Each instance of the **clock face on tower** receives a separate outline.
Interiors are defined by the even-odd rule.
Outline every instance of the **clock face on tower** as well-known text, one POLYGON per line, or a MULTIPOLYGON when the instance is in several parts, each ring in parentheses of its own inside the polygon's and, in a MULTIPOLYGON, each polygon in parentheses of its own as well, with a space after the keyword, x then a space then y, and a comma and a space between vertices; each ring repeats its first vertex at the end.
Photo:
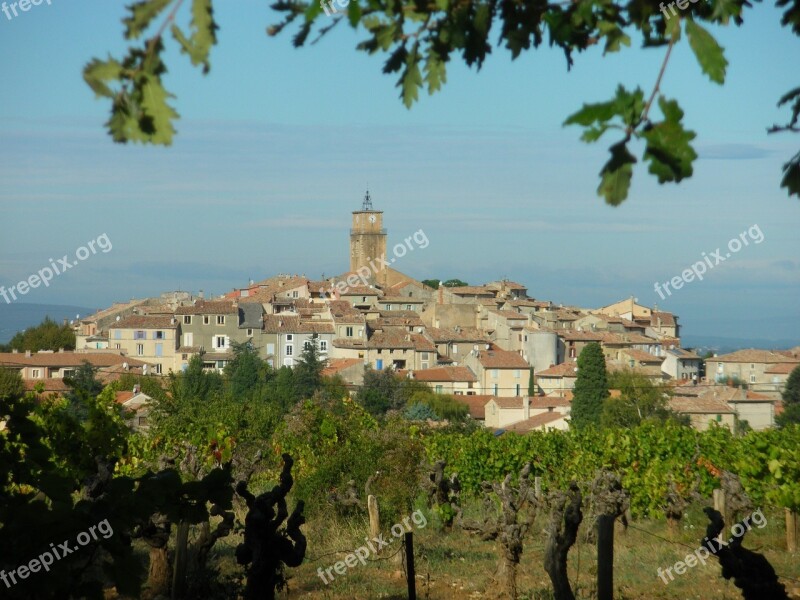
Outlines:
POLYGON ((370 215, 369 218, 368 217, 370 223, 375 223, 376 220, 376 216, 374 215, 370 215))

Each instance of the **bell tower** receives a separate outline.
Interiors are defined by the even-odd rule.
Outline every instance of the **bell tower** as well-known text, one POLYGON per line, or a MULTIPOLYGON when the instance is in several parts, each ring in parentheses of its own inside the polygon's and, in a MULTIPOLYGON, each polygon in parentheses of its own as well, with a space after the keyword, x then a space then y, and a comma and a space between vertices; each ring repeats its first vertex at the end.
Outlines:
POLYGON ((374 259, 380 258, 386 258, 386 246, 387 234, 382 225, 383 211, 374 210, 369 192, 367 191, 364 198, 361 210, 353 211, 352 215, 352 227, 350 233, 350 271, 356 271, 360 268, 365 267, 379 280, 383 280, 382 274, 385 268, 382 262, 374 259))

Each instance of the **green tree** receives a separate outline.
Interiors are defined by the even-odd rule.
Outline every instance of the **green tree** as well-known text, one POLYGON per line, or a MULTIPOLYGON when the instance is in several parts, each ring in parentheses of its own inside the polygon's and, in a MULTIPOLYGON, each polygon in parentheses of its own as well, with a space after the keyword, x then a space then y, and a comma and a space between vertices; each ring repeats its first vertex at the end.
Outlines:
POLYGON ((4 346, 4 351, 15 350, 22 352, 26 351, 37 352, 41 350, 49 350, 56 351, 60 349, 69 350, 74 350, 76 343, 75 335, 70 325, 66 324, 59 325, 48 316, 38 325, 16 333, 8 344, 4 346))
POLYGON ((536 388, 534 374, 534 370, 532 367, 529 372, 528 392, 528 396, 536 396, 536 388))
POLYGON ((438 289, 440 281, 437 279, 425 279, 420 282, 427 286, 434 289, 438 289))
MULTIPOLYGON (((345 13, 316 0, 273 3, 273 9, 285 15, 282 21, 268 28, 269 35, 277 35, 292 23, 299 28, 291 43, 302 47, 315 29, 314 42, 343 21, 367 34, 356 48, 369 53, 389 53, 382 70, 388 74, 400 73, 396 85, 407 108, 417 101, 420 88, 434 94, 446 83, 447 62, 459 54, 467 65, 479 69, 493 48, 490 36, 497 32, 496 45, 505 47, 514 59, 545 41, 564 52, 568 70, 577 55, 599 46, 606 55, 631 45, 631 39, 641 39, 642 47, 664 53, 652 90, 629 89, 620 84, 609 101, 586 104, 563 123, 583 127, 582 141, 592 144, 608 132, 617 135, 609 149, 609 159, 601 170, 597 193, 614 206, 626 200, 637 158, 630 150, 641 151, 641 159, 661 184, 680 181, 691 177, 697 155, 691 144, 697 134, 683 126, 683 112, 677 101, 663 94, 662 80, 675 46, 687 42, 705 76, 714 84, 724 84, 728 63, 723 49, 705 27, 744 23, 746 0, 710 0, 681 12, 650 0, 610 0, 543 4, 531 1, 497 0, 483 3, 442 0, 425 4, 410 0, 376 5, 372 0, 350 0, 345 13)), ((123 59, 94 59, 84 68, 83 77, 94 92, 112 105, 107 127, 115 142, 133 141, 171 145, 177 113, 169 103, 172 96, 163 86, 165 44, 162 33, 169 29, 179 49, 207 74, 210 69, 210 50, 217 40, 212 0, 193 0, 189 27, 174 17, 183 0, 138 0, 127 7, 124 37, 135 43, 123 59)), ((771 127, 769 133, 800 130, 800 87, 795 87, 777 101, 791 112, 788 123, 771 127)), ((790 195, 800 196, 800 151, 784 163, 782 184, 790 195)), ((776 0, 783 13, 781 24, 800 37, 800 2, 776 0)))
POLYGON ((601 424, 605 427, 624 427, 631 428, 637 426, 647 419, 662 421, 673 418, 673 414, 668 407, 668 398, 671 394, 671 388, 662 384, 655 384, 646 376, 630 369, 626 369, 609 374, 608 382, 609 388, 621 391, 619 396, 605 400, 601 417, 601 424))
POLYGON ((784 427, 793 424, 800 424, 800 365, 791 371, 782 394, 783 406, 783 413, 776 418, 776 422, 779 426, 784 427))
POLYGON ((244 343, 232 342, 232 349, 234 357, 226 366, 223 373, 226 379, 230 393, 235 397, 244 399, 257 397, 263 392, 262 387, 269 376, 269 365, 259 357, 257 349, 249 341, 244 343))
POLYGON ((609 397, 605 359, 600 344, 593 342, 586 345, 577 360, 578 372, 573 392, 574 396, 570 416, 570 422, 572 427, 579 429, 592 425, 600 425, 604 402, 609 397))
POLYGON ((325 364, 321 358, 319 352, 319 341, 318 334, 314 333, 311 337, 305 344, 302 352, 294 368, 294 374, 295 396, 297 400, 308 399, 312 397, 322 386, 322 374, 325 364))
POLYGON ((466 282, 457 278, 453 278, 446 281, 441 284, 445 287, 462 287, 470 285, 466 282))
POLYGON ((405 403, 401 390, 402 382, 391 370, 375 370, 365 367, 363 384, 356 395, 356 399, 371 415, 376 416, 384 415, 389 409, 400 409, 405 403))

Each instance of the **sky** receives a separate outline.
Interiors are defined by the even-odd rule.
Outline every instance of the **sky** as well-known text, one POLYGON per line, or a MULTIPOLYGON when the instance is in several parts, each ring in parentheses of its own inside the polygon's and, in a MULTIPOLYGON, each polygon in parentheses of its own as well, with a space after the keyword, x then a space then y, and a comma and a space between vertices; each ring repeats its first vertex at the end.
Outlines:
MULTIPOLYGON (((781 167, 799 148, 800 136, 766 134, 767 126, 788 121, 789 111, 776 108, 777 99, 796 85, 800 40, 780 25, 780 13, 773 6, 757 4, 745 13, 744 27, 712 28, 730 63, 724 87, 705 79, 685 40, 675 48, 660 88, 668 97, 679 98, 699 156, 691 180, 660 186, 639 163, 628 199, 620 207, 607 206, 595 191, 613 136, 590 146, 579 141, 580 129, 561 124, 584 103, 608 100, 618 84, 652 90, 665 49, 641 49, 640 43, 604 58, 599 48, 579 55, 569 73, 563 55, 545 45, 512 61, 507 50, 495 48, 479 73, 453 59, 443 89, 407 110, 398 97, 395 75, 382 75, 383 57, 355 51, 364 34, 341 24, 315 46, 294 49, 290 29, 272 39, 265 28, 280 19, 263 0, 215 0, 219 42, 212 52, 210 73, 204 77, 168 40, 166 87, 177 96, 178 133, 171 148, 114 144, 103 128, 110 105, 95 98, 80 76, 83 66, 94 57, 121 56, 126 46, 122 36, 123 2, 48 0, 11 19, 0 14, 0 285, 8 288, 66 255, 85 259, 15 301, 100 307, 119 301, 179 289, 218 294, 282 272, 327 277, 347 270, 351 211, 359 209, 367 186, 388 230, 390 247, 422 229, 430 243, 399 258, 393 267, 419 279, 457 277, 474 285, 504 277, 526 284, 532 297, 594 308, 629 297, 679 315, 684 334, 800 340, 800 243, 797 233, 800 201, 780 189, 781 167), (718 250, 725 260, 670 295, 654 289, 718 250), (729 240, 742 236, 749 242, 726 258, 729 240)), ((188 22, 187 5, 177 15, 180 23, 188 22)))

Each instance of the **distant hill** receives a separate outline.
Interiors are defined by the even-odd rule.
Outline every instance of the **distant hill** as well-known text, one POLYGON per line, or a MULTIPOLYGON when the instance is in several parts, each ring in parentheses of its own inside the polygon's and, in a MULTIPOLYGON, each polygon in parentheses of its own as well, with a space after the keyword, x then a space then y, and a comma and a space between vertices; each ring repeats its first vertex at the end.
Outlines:
POLYGON ((57 305, 22 303, 14 303, 5 305, 0 302, 0 343, 8 343, 17 332, 39 324, 47 316, 60 324, 64 319, 73 320, 78 315, 83 317, 93 313, 98 309, 65 305, 57 305))
POLYGON ((702 352, 709 350, 718 354, 726 354, 740 349, 753 348, 776 350, 785 350, 800 345, 800 339, 780 339, 748 338, 744 337, 740 338, 690 334, 681 336, 681 345, 684 347, 690 347, 702 352))

